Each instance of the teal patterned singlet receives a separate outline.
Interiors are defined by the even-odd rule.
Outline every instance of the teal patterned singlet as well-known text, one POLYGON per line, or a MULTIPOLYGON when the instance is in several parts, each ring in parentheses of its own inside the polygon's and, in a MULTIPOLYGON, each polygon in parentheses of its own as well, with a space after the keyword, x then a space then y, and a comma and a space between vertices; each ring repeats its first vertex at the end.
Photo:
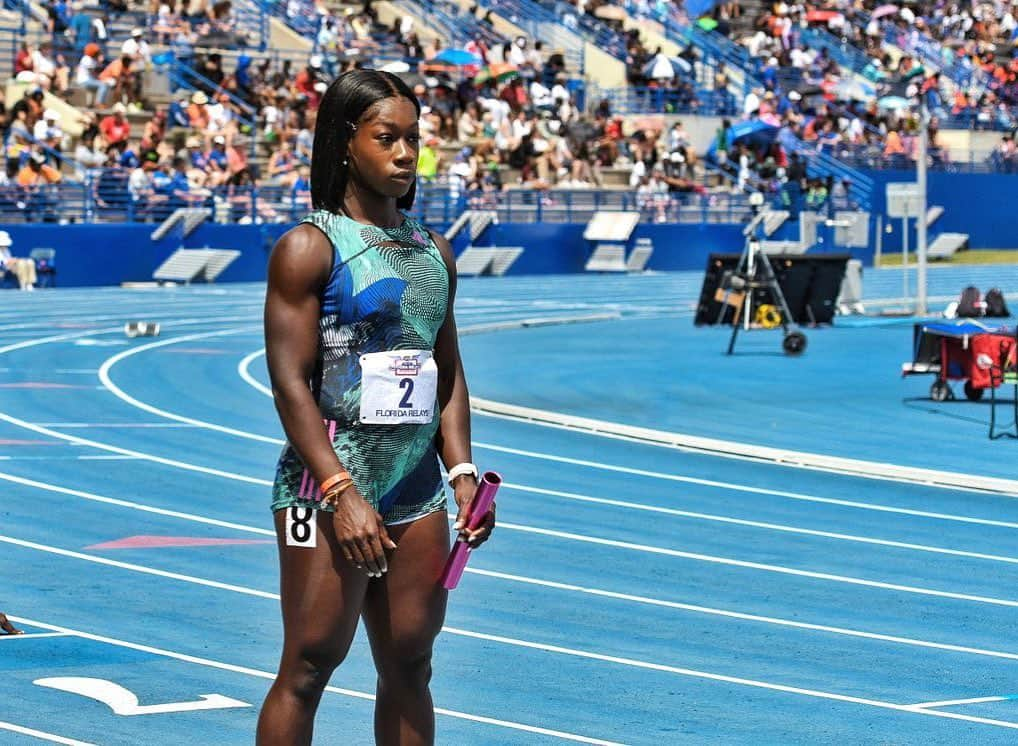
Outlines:
MULTIPOLYGON (((318 357, 312 387, 337 457, 351 475, 359 492, 382 516, 386 524, 405 522, 445 508, 446 500, 434 441, 439 423, 438 413, 426 424, 361 424, 360 419, 361 372, 359 358, 362 354, 395 350, 432 350, 447 310, 449 290, 448 268, 427 229, 409 217, 397 229, 363 225, 341 214, 318 210, 302 220, 317 227, 328 237, 334 250, 333 269, 321 299, 318 357)), ((289 442, 280 455, 273 488, 272 511, 295 506, 319 508, 320 494, 312 477, 289 442)))

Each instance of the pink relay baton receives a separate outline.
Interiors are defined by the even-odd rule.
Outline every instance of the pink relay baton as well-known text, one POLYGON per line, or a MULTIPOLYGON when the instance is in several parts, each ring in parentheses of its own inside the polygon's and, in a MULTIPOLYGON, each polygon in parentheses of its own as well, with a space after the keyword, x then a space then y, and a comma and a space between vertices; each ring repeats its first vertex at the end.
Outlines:
MULTIPOLYGON (((466 526, 473 531, 478 528, 491 508, 502 479, 498 473, 489 471, 482 475, 470 505, 470 511, 466 526)), ((449 590, 456 588, 462 576, 472 550, 466 542, 456 541, 447 561, 440 580, 442 586, 449 590)))

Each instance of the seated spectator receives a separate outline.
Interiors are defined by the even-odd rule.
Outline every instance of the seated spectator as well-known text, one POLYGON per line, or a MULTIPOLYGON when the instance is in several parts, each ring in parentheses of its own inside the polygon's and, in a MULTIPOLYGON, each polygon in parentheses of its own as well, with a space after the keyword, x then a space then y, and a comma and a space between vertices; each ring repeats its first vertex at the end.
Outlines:
POLYGON ((129 57, 132 61, 132 68, 140 72, 144 70, 152 61, 151 50, 147 41, 144 40, 144 30, 141 28, 134 28, 131 33, 130 37, 124 41, 121 47, 121 57, 129 57))
POLYGON ((128 190, 133 210, 136 217, 149 213, 155 205, 168 201, 168 195, 157 193, 155 181, 153 175, 158 168, 159 156, 151 152, 146 154, 139 166, 132 170, 128 180, 128 190))
POLYGON ((284 141, 273 153, 268 163, 267 169, 269 182, 289 187, 296 181, 298 162, 288 142, 284 141))
MULTIPOLYGON (((96 141, 96 135, 92 133, 84 133, 75 148, 73 156, 75 161, 83 166, 87 172, 96 169, 101 168, 107 159, 106 153, 98 147, 96 141)), ((78 173, 77 178, 84 179, 87 175, 87 173, 78 173)))
POLYGON ((100 107, 104 105, 112 85, 96 76, 101 64, 101 55, 99 45, 94 43, 89 43, 85 47, 81 58, 78 63, 75 73, 75 84, 87 91, 95 91, 94 104, 100 107))
POLYGON ((46 164, 46 157, 40 153, 31 153, 25 165, 17 172, 16 182, 19 186, 32 188, 46 185, 59 183, 62 179, 61 173, 56 169, 46 164))
POLYGON ((209 101, 208 96, 202 91, 196 91, 191 97, 187 112, 191 129, 204 133, 209 124, 209 114, 207 109, 207 105, 209 101))
POLYGON ((139 86, 140 81, 136 77, 133 70, 133 60, 126 56, 121 56, 108 64, 99 75, 99 79, 112 88, 114 101, 121 103, 125 100, 134 100, 138 98, 139 86))
POLYGON ((130 122, 126 118, 126 107, 122 102, 117 102, 112 109, 112 113, 101 120, 99 126, 100 131, 104 139, 108 146, 126 142, 130 136, 131 128, 130 122))
MULTIPOLYGON (((11 252, 12 240, 10 234, 6 231, 0 231, 0 276, 5 272, 10 272, 16 276, 21 290, 28 291, 33 290, 37 280, 35 263, 33 259, 14 257, 11 252)), ((5 616, 3 622, 7 621, 5 616)))

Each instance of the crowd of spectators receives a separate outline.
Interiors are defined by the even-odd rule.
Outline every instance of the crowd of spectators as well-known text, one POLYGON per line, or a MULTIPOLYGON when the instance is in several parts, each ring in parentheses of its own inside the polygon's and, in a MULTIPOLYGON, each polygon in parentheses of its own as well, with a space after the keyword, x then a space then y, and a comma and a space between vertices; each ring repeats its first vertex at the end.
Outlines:
MULTIPOLYGON (((710 28, 739 40, 755 63, 758 85, 743 96, 731 96, 726 65, 713 66, 713 92, 729 95, 725 112, 731 121, 757 121, 767 126, 749 138, 734 137, 723 125, 705 163, 680 124, 666 129, 660 120, 629 126, 608 101, 583 101, 564 54, 526 37, 499 38, 488 9, 474 6, 467 11, 483 31, 457 51, 474 55, 471 64, 447 64, 442 40, 423 35, 409 16, 382 28, 369 5, 339 13, 307 0, 288 0, 273 7, 296 25, 303 18, 314 28, 315 52, 301 62, 253 51, 225 57, 208 46, 244 47, 230 2, 160 0, 148 6, 148 29, 136 28, 120 42, 109 41, 108 27, 128 6, 104 1, 100 9, 59 1, 47 6, 55 43, 23 44, 14 61, 16 79, 27 84, 25 95, 4 116, 6 167, 0 175, 0 189, 44 220, 52 211, 44 186, 62 181, 88 182, 99 210, 129 207, 136 217, 156 219, 175 206, 209 205, 226 214, 257 221, 288 220, 309 206, 309 165, 317 105, 329 81, 342 71, 388 54, 391 66, 409 83, 423 108, 420 178, 460 192, 478 191, 487 197, 509 187, 589 189, 624 182, 653 210, 678 194, 705 193, 703 169, 709 164, 729 173, 736 191, 757 187, 781 193, 791 181, 812 201, 826 199, 846 185, 808 182, 798 148, 873 166, 908 167, 914 162, 919 123, 908 102, 922 97, 934 116, 927 129, 933 163, 950 162, 940 142, 940 122, 974 106, 977 122, 988 105, 996 117, 1014 80, 996 64, 1013 45, 1015 14, 1009 6, 984 4, 965 9, 916 3, 874 19, 872 1, 827 0, 820 15, 815 8, 778 2, 748 20, 737 1, 713 7, 710 28), (944 65, 964 56, 1002 85, 975 95, 923 66, 917 55, 892 53, 891 42, 911 50, 917 34, 930 34, 944 42, 944 65), (148 42, 169 44, 194 74, 194 89, 180 89, 169 103, 155 106, 148 99, 147 79, 161 62, 148 42), (806 46, 802 31, 818 25, 848 40, 869 56, 869 90, 826 53, 806 46), (87 99, 75 139, 66 135, 60 113, 41 105, 47 92, 69 98, 83 90, 87 99)), ((622 32, 629 84, 665 88, 688 102, 704 94, 694 81, 707 61, 691 45, 681 52, 672 77, 654 74, 663 52, 647 47, 641 33, 611 20, 603 2, 576 0, 567 12, 590 15, 622 32)), ((684 13, 681 3, 629 2, 629 10, 675 19, 684 13)), ((1013 171, 1018 158, 1014 136, 1005 136, 992 158, 999 167, 1013 171)))

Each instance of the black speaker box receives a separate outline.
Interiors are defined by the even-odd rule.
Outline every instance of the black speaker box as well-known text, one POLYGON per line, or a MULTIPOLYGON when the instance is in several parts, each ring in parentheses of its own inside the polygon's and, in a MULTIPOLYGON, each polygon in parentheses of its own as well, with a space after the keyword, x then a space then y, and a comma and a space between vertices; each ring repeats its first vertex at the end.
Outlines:
MULTIPOLYGON (((835 312, 837 299, 850 255, 846 254, 768 255, 795 324, 809 324, 831 323, 835 312)), ((742 254, 710 254, 694 322, 698 325, 731 324, 736 307, 722 304, 715 297, 725 272, 734 272, 742 254)), ((765 303, 775 304, 770 292, 767 288, 758 288, 753 291, 753 308, 765 303)))

